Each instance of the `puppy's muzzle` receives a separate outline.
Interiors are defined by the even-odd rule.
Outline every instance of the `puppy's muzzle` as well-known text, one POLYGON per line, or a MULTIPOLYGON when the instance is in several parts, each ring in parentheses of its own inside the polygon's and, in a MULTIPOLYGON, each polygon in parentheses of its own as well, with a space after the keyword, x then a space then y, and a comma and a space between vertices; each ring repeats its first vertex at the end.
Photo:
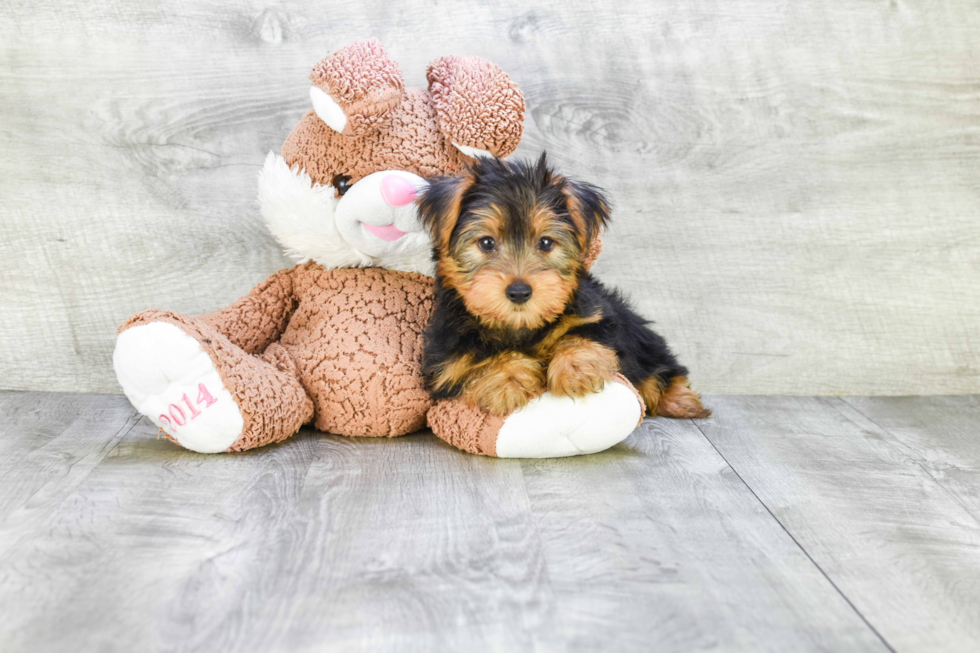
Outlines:
POLYGON ((532 287, 526 283, 520 280, 519 280, 512 283, 506 288, 505 293, 508 299, 515 304, 522 304, 528 301, 532 294, 532 287))

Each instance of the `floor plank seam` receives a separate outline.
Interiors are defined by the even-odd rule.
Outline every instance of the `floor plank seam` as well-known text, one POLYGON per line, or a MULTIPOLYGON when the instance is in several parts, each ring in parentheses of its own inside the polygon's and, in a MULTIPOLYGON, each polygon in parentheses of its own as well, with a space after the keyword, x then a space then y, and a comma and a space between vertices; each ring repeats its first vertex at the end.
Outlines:
POLYGON ((823 569, 776 515, 772 511, 755 491, 745 480, 738 471, 704 432, 696 420, 690 420, 705 439, 725 462, 741 482, 800 550, 861 620, 875 635, 891 653, 898 653, 883 636, 868 620, 865 616, 854 604, 850 599, 823 569))
MULTIPOLYGON (((954 493, 950 491, 943 481, 935 476, 926 466, 908 454, 905 444, 892 432, 868 416, 858 408, 849 402, 844 397, 840 397, 841 402, 853 410, 887 437, 884 441, 890 446, 894 448, 918 467, 930 478, 934 481, 945 494, 962 508, 980 527, 980 517, 954 493)), ((865 428, 842 411, 835 402, 828 402, 844 417, 860 428, 865 428)))
MULTIPOLYGON (((297 488, 297 497, 302 497, 305 488, 315 461, 321 448, 321 443, 325 439, 321 437, 313 447, 313 451, 302 479, 297 488)), ((306 429, 308 426, 303 426, 298 434, 308 438, 316 436, 308 434, 304 434, 302 429, 306 429)))
MULTIPOLYGON (((125 438, 140 422, 142 415, 134 408, 132 413, 120 429, 109 441, 105 454, 89 471, 79 478, 75 484, 66 492, 62 499, 50 507, 45 518, 53 514, 67 501, 73 496, 76 491, 85 481, 119 445, 125 438)), ((2 553, 12 550, 19 546, 27 538, 34 533, 25 533, 3 547, 2 553)), ((39 492, 44 488, 40 488, 28 497, 24 505, 39 492)), ((68 430, 67 427, 63 433, 68 430)))

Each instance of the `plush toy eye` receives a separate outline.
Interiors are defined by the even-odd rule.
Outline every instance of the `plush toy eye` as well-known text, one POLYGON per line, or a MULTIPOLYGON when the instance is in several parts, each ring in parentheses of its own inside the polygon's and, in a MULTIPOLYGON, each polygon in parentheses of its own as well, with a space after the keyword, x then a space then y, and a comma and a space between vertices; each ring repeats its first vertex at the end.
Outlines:
POLYGON ((350 188, 352 186, 350 177, 345 175, 337 175, 332 179, 332 184, 340 196, 343 196, 350 188))
POLYGON ((549 252, 553 250, 556 244, 554 240, 550 238, 546 237, 542 237, 539 241, 538 246, 541 251, 545 252, 549 252))
POLYGON ((478 242, 478 246, 483 253, 488 253, 492 252, 496 248, 496 244, 494 239, 490 237, 482 237, 478 242))

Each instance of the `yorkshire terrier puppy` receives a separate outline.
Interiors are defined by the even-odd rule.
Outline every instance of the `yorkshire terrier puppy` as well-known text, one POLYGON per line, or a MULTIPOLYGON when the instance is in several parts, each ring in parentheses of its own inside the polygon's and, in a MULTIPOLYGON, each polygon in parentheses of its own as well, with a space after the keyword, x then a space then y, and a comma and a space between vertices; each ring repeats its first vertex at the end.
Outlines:
POLYGON ((649 414, 673 417, 707 417, 710 413, 688 384, 686 368, 680 365, 663 338, 651 330, 619 294, 606 288, 585 269, 588 249, 610 218, 608 203, 598 188, 566 179, 551 169, 543 155, 535 164, 480 157, 462 176, 435 178, 419 201, 421 220, 431 233, 436 270, 434 313, 425 333, 423 376, 434 398, 459 397, 495 415, 507 415, 547 389, 557 395, 578 397, 601 390, 618 372, 627 378, 642 395, 649 414))

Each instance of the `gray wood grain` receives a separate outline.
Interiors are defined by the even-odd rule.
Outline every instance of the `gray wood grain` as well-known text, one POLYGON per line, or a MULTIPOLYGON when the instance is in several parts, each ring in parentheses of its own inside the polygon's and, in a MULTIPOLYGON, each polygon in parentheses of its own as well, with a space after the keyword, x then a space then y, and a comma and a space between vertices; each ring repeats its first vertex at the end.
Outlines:
POLYGON ((237 626, 219 633, 210 650, 233 650, 223 645, 222 638, 230 639, 251 607, 241 585, 260 587, 278 572, 277 558, 266 554, 288 548, 290 518, 311 461, 316 439, 298 436, 287 444, 241 455, 199 456, 156 437, 157 429, 144 419, 123 438, 95 470, 38 527, 34 537, 22 539, 0 559, 0 578, 6 610, 0 629, 0 639, 8 651, 196 650, 200 638, 209 637, 216 614, 237 626))
MULTIPOLYGON (((311 650, 420 651, 443 650, 536 650, 549 621, 548 588, 518 463, 464 455, 431 436, 390 440, 355 440, 305 433, 281 445, 237 455, 200 456, 156 437, 156 428, 144 420, 126 434, 65 501, 56 502, 30 538, 21 537, 0 560, 0 585, 7 614, 0 627, 0 641, 13 650, 311 650)), ((4 439, 15 443, 12 464, 39 436, 20 436, 32 429, 27 424, 4 439)), ((57 405, 34 411, 42 421, 57 405)))
POLYGON ((199 313, 229 302, 287 262, 257 217, 255 176, 266 152, 276 149, 308 106, 306 72, 322 55, 355 39, 377 36, 401 64, 409 84, 423 84, 426 61, 450 53, 483 55, 503 66, 526 92, 529 109, 523 155, 546 149, 567 171, 609 188, 617 210, 598 274, 632 296, 643 313, 656 320, 705 391, 737 393, 980 393, 980 334, 978 330, 980 238, 980 67, 980 14, 971 0, 860 3, 733 0, 723 4, 625 2, 603 12, 587 1, 501 0, 488 4, 350 2, 285 2, 272 5, 188 0, 167 4, 41 1, 0 5, 0 370, 0 388, 118 392, 109 364, 115 325, 136 310, 154 306, 199 313))
POLYGON ((553 636, 555 616, 548 574, 517 461, 501 461, 462 454, 430 435, 378 440, 331 438, 321 440, 297 507, 297 522, 303 539, 281 560, 276 583, 258 589, 256 622, 241 643, 274 650, 381 651, 505 651, 564 650, 563 644, 553 636))
POLYGON ((304 433, 282 444, 243 454, 205 456, 187 452, 156 436, 156 429, 143 419, 132 428, 118 398, 0 393, 0 408, 18 427, 4 432, 1 464, 10 470, 46 443, 49 448, 74 429, 78 456, 87 448, 102 460, 62 494, 37 492, 32 531, 9 544, 0 556, 0 642, 10 651, 509 651, 864 651, 887 650, 882 642, 690 422, 649 421, 624 444, 598 456, 540 462, 495 460, 462 454, 428 434, 391 440, 349 439, 304 433), (110 421, 126 432, 110 436, 110 421), (82 429, 80 415, 92 420, 82 429))
POLYGON ((537 522, 563 635, 576 651, 885 651, 889 650, 751 492, 691 421, 649 420, 622 445, 604 453, 575 459, 524 462, 525 481, 537 522))
POLYGON ((867 427, 870 431, 876 428, 912 461, 920 465, 980 522, 980 397, 974 396, 956 397, 852 397, 845 400, 860 416, 851 418, 858 422, 863 416, 870 423, 867 427))
POLYGON ((0 483, 0 553, 33 534, 38 525, 96 468, 114 447, 136 423, 140 416, 124 397, 112 396, 41 393, 0 393, 0 483))
POLYGON ((836 399, 773 397, 712 398, 715 413, 712 419, 698 422, 698 427, 817 565, 895 651, 975 651, 980 640, 980 521, 939 482, 872 424, 836 399))

